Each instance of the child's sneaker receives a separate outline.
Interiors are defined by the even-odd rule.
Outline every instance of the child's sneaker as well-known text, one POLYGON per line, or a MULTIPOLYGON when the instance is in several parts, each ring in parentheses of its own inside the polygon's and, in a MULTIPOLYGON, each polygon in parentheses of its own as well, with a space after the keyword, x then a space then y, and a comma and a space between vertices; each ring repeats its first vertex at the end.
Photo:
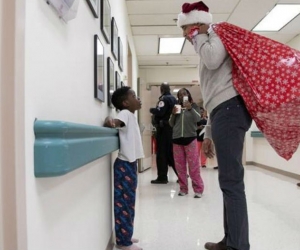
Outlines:
POLYGON ((202 197, 202 193, 195 193, 194 198, 201 198, 202 197))
POLYGON ((142 248, 134 244, 133 244, 129 246, 124 246, 116 245, 116 248, 123 250, 142 250, 142 248))
POLYGON ((182 191, 181 190, 178 194, 178 196, 184 196, 188 194, 182 191))

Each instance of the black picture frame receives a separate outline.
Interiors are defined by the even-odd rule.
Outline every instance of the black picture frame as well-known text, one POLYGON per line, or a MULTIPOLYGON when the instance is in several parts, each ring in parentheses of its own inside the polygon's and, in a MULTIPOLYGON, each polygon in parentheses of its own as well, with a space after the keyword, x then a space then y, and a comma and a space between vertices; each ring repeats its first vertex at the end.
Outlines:
POLYGON ((115 71, 115 77, 116 89, 121 88, 121 79, 120 75, 118 71, 115 71))
POLYGON ((118 63, 120 71, 123 72, 123 46, 122 41, 120 37, 118 37, 118 63))
POLYGON ((118 59, 118 29, 114 16, 111 21, 111 51, 113 56, 117 61, 118 59))
POLYGON ((108 106, 112 108, 114 108, 113 103, 112 105, 111 99, 112 95, 115 90, 114 70, 114 66, 113 62, 109 56, 107 59, 107 86, 108 92, 107 90, 108 102, 108 106))
POLYGON ((99 1, 101 0, 86 0, 92 12, 94 17, 97 18, 99 17, 99 7, 100 3, 99 1))
POLYGON ((105 65, 104 51, 104 47, 101 42, 98 36, 99 35, 94 35, 94 97, 99 100, 103 102, 105 101, 105 86, 104 82, 105 76, 104 63, 105 65))
POLYGON ((108 0, 101 0, 101 14, 100 23, 101 31, 105 39, 108 44, 110 43, 111 33, 111 9, 108 0))

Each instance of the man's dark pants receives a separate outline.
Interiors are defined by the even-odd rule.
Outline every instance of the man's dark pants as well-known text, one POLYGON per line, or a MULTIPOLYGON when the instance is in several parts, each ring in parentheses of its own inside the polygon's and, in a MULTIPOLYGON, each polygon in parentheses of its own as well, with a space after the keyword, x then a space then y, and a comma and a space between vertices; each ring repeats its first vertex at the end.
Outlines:
POLYGON ((225 238, 223 239, 226 243, 227 247, 240 250, 249 250, 250 248, 249 241, 247 205, 245 193, 244 180, 244 169, 242 163, 242 158, 245 134, 251 125, 252 120, 241 97, 239 96, 224 102, 218 106, 212 111, 211 116, 212 136, 215 147, 219 169, 219 184, 223 194, 224 210, 224 222, 225 238))
POLYGON ((174 166, 175 166, 174 161, 173 155, 172 136, 172 129, 173 128, 168 125, 164 125, 163 127, 157 127, 157 134, 156 138, 157 142, 157 146, 156 159, 158 179, 161 180, 168 180, 168 166, 172 166, 177 176, 177 173, 174 166))

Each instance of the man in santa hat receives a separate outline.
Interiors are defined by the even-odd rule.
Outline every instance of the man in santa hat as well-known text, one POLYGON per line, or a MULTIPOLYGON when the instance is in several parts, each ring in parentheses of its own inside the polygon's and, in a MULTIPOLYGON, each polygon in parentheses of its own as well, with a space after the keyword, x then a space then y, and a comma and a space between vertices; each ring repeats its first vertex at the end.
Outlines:
POLYGON ((214 155, 213 143, 214 144, 219 170, 219 184, 223 194, 224 210, 224 226, 225 236, 220 242, 216 243, 209 242, 205 244, 205 248, 211 250, 225 250, 229 249, 240 250, 250 250, 248 230, 248 222, 247 205, 245 193, 244 178, 244 168, 242 164, 242 157, 245 133, 250 128, 252 120, 250 115, 246 108, 243 100, 232 84, 232 60, 221 41, 214 31, 210 26, 212 22, 212 16, 209 12, 209 8, 201 1, 192 4, 186 3, 182 5, 182 11, 178 16, 177 25, 182 28, 184 37, 191 42, 200 58, 199 67, 200 83, 205 109, 209 112, 208 126, 205 127, 205 138, 203 144, 203 148, 206 155, 211 159, 214 155))

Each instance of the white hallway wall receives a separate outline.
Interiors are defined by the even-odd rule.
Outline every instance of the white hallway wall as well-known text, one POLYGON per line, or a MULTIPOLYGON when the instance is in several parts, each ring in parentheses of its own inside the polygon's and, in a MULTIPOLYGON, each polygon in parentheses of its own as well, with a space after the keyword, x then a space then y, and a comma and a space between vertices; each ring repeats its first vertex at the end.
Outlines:
MULTIPOLYGON (((64 176, 52 178, 34 178, 33 147, 34 143, 33 124, 35 118, 42 120, 59 120, 99 126, 103 124, 105 117, 110 114, 114 115, 114 111, 107 108, 107 103, 101 103, 93 98, 93 72, 94 34, 98 34, 105 47, 105 57, 111 56, 110 45, 106 44, 100 30, 100 20, 94 18, 86 1, 81 0, 76 18, 66 23, 57 17, 56 12, 44 1, 32 0, 26 1, 25 36, 25 100, 24 104, 25 126, 24 130, 25 140, 24 154, 26 158, 24 166, 24 178, 26 187, 25 206, 19 213, 26 221, 27 244, 24 240, 23 245, 19 246, 19 250, 64 250, 68 249, 79 250, 86 249, 91 250, 106 249, 112 232, 111 169, 112 160, 110 156, 106 156, 64 176)), ((110 0, 112 16, 116 18, 119 31, 119 35, 122 39, 124 48, 124 58, 128 57, 126 42, 128 40, 132 51, 134 80, 138 74, 136 55, 124 1, 110 0)), ((124 60, 124 71, 121 76, 126 74, 128 60, 124 60)), ((113 59, 116 71, 117 63, 113 59)), ((132 85, 136 89, 136 80, 132 85)))
MULTIPOLYGON (((195 81, 199 81, 199 74, 197 68, 183 68, 169 69, 165 68, 163 69, 140 69, 139 72, 140 76, 143 80, 142 82, 144 85, 140 87, 145 90, 147 83, 163 83, 161 82, 178 83, 183 82, 183 83, 195 81)), ((147 108, 155 107, 159 96, 160 96, 160 92, 159 87, 153 86, 149 92, 152 93, 150 101, 148 98, 146 101, 147 108)), ((200 87, 198 86, 194 86, 190 89, 195 90, 191 93, 193 97, 197 102, 201 98, 200 87)))

